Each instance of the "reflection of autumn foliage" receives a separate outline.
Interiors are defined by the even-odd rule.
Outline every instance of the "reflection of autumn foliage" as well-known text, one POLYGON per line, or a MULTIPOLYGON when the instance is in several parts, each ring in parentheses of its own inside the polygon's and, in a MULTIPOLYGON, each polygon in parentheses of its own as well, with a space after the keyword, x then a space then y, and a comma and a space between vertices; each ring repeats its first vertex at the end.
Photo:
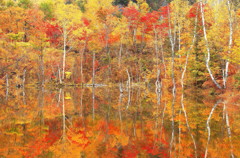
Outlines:
MULTIPOLYGON (((179 104, 180 97, 176 96, 176 103, 174 107, 174 139, 171 150, 172 124, 172 114, 171 97, 170 93, 165 92, 162 96, 160 105, 157 104, 156 96, 155 92, 133 89, 131 98, 132 102, 128 109, 126 109, 127 101, 127 96, 122 96, 122 103, 119 102, 118 89, 106 89, 101 87, 96 89, 96 94, 95 101, 96 105, 95 114, 95 119, 93 120, 92 115, 91 96, 92 98, 91 88, 80 89, 73 90, 70 88, 64 89, 65 107, 65 123, 63 123, 62 102, 58 103, 58 95, 57 91, 51 90, 46 90, 43 96, 37 94, 34 90, 26 92, 27 105, 22 104, 24 98, 18 97, 20 92, 11 95, 16 97, 8 97, 8 105, 1 103, 0 118, 0 155, 7 157, 45 157, 50 156, 63 158, 70 157, 105 157, 110 158, 121 157, 125 158, 148 157, 162 157, 168 158, 174 155, 181 157, 195 157, 194 144, 191 136, 186 124, 186 119, 182 108, 179 104), (81 97, 80 97, 83 92, 83 105, 79 105, 81 97), (41 96, 43 97, 43 104, 41 104, 41 96)), ((208 148, 208 157, 229 157, 232 148, 233 153, 238 157, 240 148, 238 136, 239 134, 239 104, 237 91, 228 92, 220 96, 225 103, 225 112, 223 102, 219 103, 212 115, 210 123, 211 133, 211 137, 208 148), (232 135, 231 139, 232 147, 227 132, 226 118, 226 111, 232 135)), ((210 96, 206 96, 204 91, 193 96, 187 96, 184 100, 185 108, 188 118, 188 124, 191 128, 191 132, 197 144, 197 151, 198 157, 204 157, 204 154, 208 137, 206 130, 206 123, 213 106, 218 98, 210 96)), ((0 93, 0 97, 4 99, 4 93, 0 93)))
POLYGON ((72 132, 69 132, 68 138, 71 142, 72 143, 82 148, 83 149, 84 149, 90 144, 89 137, 89 133, 87 133, 85 129, 80 127, 76 127, 76 126, 73 128, 69 130, 72 132))
MULTIPOLYGON (((27 149, 20 149, 20 151, 22 154, 24 156, 28 158, 35 157, 41 155, 43 151, 47 151, 50 146, 51 146, 58 141, 61 137, 61 132, 59 129, 59 122, 57 121, 52 121, 50 122, 46 122, 47 127, 48 125, 48 129, 43 132, 47 132, 46 133, 42 138, 35 137, 35 140, 25 147, 27 149)), ((34 134, 33 135, 34 137, 34 134)))

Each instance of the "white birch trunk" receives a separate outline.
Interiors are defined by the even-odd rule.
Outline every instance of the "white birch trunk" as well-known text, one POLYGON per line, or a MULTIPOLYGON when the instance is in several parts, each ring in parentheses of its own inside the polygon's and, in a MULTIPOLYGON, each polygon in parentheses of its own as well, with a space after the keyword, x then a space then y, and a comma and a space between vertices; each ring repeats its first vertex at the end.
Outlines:
POLYGON ((119 55, 118 59, 118 63, 119 69, 121 65, 122 51, 122 37, 120 43, 119 55))
POLYGON ((66 42, 67 38, 67 34, 66 29, 67 28, 63 27, 63 46, 64 44, 63 53, 63 61, 62 65, 63 63, 62 68, 62 80, 64 80, 65 74, 66 59, 66 44, 67 40, 66 42))
MULTIPOLYGON (((191 51, 195 43, 196 37, 197 24, 198 20, 197 15, 195 18, 194 32, 193 36, 192 43, 188 51, 187 50, 187 54, 185 62, 183 72, 182 70, 181 80, 182 92, 184 89, 184 78, 186 71, 188 63, 189 55, 190 55, 189 51, 191 51)), ((198 8, 197 11, 198 13, 198 8)))
POLYGON ((220 89, 222 88, 217 82, 213 75, 213 74, 209 65, 210 59, 210 49, 207 36, 205 24, 205 19, 203 7, 203 3, 202 0, 200 2, 200 7, 202 20, 203 34, 204 32, 205 45, 207 50, 206 65, 207 70, 212 80, 216 86, 220 89))
MULTIPOLYGON (((231 5, 229 0, 227 1, 227 5, 229 14, 229 39, 228 50, 228 54, 232 53, 231 52, 232 45, 233 41, 233 24, 231 10, 231 5)), ((229 60, 227 58, 226 62, 225 69, 223 72, 223 83, 225 89, 227 86, 226 87, 228 75, 229 64, 229 60)))
POLYGON ((93 51, 93 55, 92 66, 92 85, 94 88, 95 84, 95 51, 93 51))

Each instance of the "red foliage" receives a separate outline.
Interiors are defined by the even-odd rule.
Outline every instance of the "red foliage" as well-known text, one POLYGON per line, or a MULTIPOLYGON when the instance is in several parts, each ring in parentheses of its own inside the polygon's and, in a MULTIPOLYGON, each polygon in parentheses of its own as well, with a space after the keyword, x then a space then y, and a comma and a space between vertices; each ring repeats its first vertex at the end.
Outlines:
POLYGON ((125 148, 124 149, 122 153, 123 158, 136 158, 139 153, 139 152, 135 146, 133 145, 129 145, 125 148))
POLYGON ((41 154, 42 154, 43 151, 47 149, 51 146, 58 140, 60 139, 61 135, 60 130, 59 130, 55 127, 57 127, 56 121, 51 121, 53 122, 47 122, 46 125, 49 125, 49 130, 46 132, 48 132, 45 137, 41 138, 37 138, 33 143, 28 146, 28 150, 20 150, 20 151, 24 157, 28 158, 32 157, 36 157, 41 154))
POLYGON ((189 11, 189 14, 188 12, 187 17, 191 18, 195 18, 197 14, 199 18, 200 14, 200 3, 198 2, 196 3, 195 3, 189 11))
POLYGON ((82 20, 85 26, 89 26, 90 24, 90 22, 87 18, 83 17, 82 20))
POLYGON ((132 7, 127 7, 123 9, 123 15, 127 18, 129 23, 130 23, 130 26, 128 27, 132 28, 136 28, 139 22, 140 18, 140 13, 135 7, 131 6, 132 7))
POLYGON ((164 28, 167 28, 168 26, 168 22, 167 24, 166 19, 162 19, 161 21, 161 17, 162 13, 157 11, 153 11, 153 12, 148 13, 144 16, 141 17, 140 22, 144 23, 145 25, 145 27, 144 32, 147 33, 153 31, 154 29, 158 29, 157 33, 158 32, 160 31, 164 28))
POLYGON ((168 5, 161 7, 159 10, 161 14, 161 15, 163 18, 167 18, 169 14, 171 11, 171 7, 168 5))
POLYGON ((57 25, 53 25, 49 23, 47 24, 46 25, 46 33, 48 38, 49 36, 49 41, 54 44, 59 44, 60 40, 60 37, 62 33, 62 29, 59 25, 55 24, 57 25))

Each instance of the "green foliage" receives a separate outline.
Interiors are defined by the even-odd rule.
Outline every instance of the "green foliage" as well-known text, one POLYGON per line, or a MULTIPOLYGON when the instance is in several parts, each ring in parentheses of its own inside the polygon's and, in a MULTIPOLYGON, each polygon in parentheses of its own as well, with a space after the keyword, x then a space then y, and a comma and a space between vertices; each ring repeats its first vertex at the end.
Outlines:
POLYGON ((12 0, 8 0, 6 3, 7 8, 8 7, 11 7, 15 5, 14 1, 12 0))
POLYGON ((32 3, 31 0, 19 0, 18 5, 19 6, 25 9, 30 8, 32 7, 32 3))
POLYGON ((76 2, 81 11, 81 12, 85 12, 85 7, 86 1, 84 0, 77 0, 77 2, 76 2))
POLYGON ((40 9, 44 12, 46 20, 47 19, 52 19, 54 16, 53 5, 50 1, 47 1, 40 3, 40 9))
POLYGON ((238 88, 240 88, 240 73, 237 73, 234 77, 236 81, 235 83, 235 87, 238 88))
POLYGON ((116 0, 112 3, 115 5, 127 6, 129 2, 129 0, 116 0))

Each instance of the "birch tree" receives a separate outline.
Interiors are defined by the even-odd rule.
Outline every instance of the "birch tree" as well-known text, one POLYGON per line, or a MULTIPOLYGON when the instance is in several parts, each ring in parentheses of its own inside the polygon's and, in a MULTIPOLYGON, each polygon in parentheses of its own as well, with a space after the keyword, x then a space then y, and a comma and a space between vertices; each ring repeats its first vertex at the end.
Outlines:
POLYGON ((58 1, 56 4, 56 12, 55 12, 57 19, 58 24, 62 27, 62 32, 63 46, 62 65, 62 79, 63 81, 65 76, 66 62, 66 54, 71 50, 71 46, 67 51, 67 46, 72 42, 71 33, 73 30, 73 25, 81 22, 81 16, 82 14, 80 10, 75 6, 71 4, 66 4, 62 2, 64 1, 58 1))
POLYGON ((203 2, 204 1, 200 0, 200 9, 202 21, 203 34, 204 36, 206 50, 207 52, 205 61, 206 63, 206 67, 209 74, 212 80, 216 86, 220 89, 222 89, 222 88, 216 80, 214 76, 210 67, 210 62, 209 64, 211 56, 211 55, 209 43, 206 30, 205 21, 204 6, 203 2))

